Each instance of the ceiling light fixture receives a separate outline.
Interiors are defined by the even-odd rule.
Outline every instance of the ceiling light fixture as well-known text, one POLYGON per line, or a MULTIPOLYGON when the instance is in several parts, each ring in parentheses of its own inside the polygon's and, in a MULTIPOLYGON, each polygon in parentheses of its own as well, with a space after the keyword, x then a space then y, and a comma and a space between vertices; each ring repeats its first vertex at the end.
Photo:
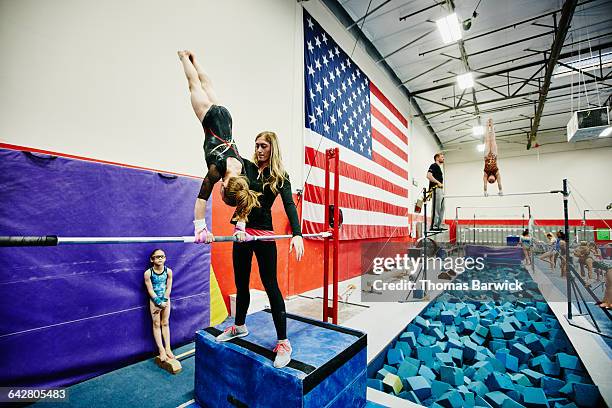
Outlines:
POLYGON ((457 80, 459 88, 462 90, 466 89, 471 88, 474 86, 474 82, 473 77, 471 72, 470 72, 460 75, 457 76, 457 80))
POLYGON ((462 38, 461 31, 461 26, 458 19, 456 12, 445 17, 436 20, 436 23, 441 34, 444 43, 449 44, 457 41, 462 38))

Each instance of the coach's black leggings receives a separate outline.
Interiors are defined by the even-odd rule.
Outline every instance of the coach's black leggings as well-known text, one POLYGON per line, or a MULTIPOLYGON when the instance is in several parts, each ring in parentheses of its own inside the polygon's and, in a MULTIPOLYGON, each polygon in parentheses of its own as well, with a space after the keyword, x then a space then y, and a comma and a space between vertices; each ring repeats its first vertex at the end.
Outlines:
POLYGON ((249 284, 253 253, 257 259, 261 279, 270 302, 273 319, 277 333, 278 340, 283 340, 287 338, 286 333, 286 323, 285 306, 282 294, 279 288, 277 278, 277 250, 275 241, 254 241, 243 243, 234 243, 232 252, 235 282, 237 290, 236 303, 236 312, 235 325, 244 325, 250 301, 249 284))

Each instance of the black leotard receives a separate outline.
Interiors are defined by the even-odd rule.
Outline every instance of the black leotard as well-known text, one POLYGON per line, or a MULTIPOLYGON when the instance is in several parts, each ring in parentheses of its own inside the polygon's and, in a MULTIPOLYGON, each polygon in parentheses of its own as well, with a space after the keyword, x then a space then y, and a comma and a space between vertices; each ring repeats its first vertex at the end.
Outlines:
POLYGON ((227 108, 217 105, 212 105, 207 112, 202 121, 202 125, 205 133, 204 145, 203 145, 207 166, 215 165, 221 177, 225 176, 227 158, 232 157, 242 162, 232 135, 232 118, 227 108))

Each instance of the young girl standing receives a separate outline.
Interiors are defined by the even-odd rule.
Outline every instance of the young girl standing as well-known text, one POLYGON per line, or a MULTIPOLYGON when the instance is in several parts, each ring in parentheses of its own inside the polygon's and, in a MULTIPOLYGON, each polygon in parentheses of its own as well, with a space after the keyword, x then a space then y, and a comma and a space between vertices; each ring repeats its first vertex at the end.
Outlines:
POLYGON ((175 358, 171 350, 169 325, 170 305, 170 296, 172 285, 172 270, 165 265, 166 260, 166 256, 163 250, 159 249, 155 249, 150 256, 150 267, 145 271, 144 276, 145 283, 149 297, 149 306, 153 324, 153 334, 159 353, 160 361, 164 361, 175 358))

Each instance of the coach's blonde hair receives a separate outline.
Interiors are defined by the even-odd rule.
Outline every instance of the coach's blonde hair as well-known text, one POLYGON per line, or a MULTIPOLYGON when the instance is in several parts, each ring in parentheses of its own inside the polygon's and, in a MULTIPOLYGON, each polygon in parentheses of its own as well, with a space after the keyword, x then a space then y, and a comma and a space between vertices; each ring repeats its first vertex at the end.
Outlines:
MULTIPOLYGON (((277 135, 273 132, 269 131, 265 131, 260 133, 256 136, 255 141, 262 138, 271 145, 271 149, 269 162, 270 172, 269 178, 265 181, 264 186, 268 185, 273 193, 277 194, 284 184, 285 179, 288 177, 282 162, 282 158, 277 135)), ((255 150, 253 160, 256 164, 258 162, 257 153, 255 150)))

